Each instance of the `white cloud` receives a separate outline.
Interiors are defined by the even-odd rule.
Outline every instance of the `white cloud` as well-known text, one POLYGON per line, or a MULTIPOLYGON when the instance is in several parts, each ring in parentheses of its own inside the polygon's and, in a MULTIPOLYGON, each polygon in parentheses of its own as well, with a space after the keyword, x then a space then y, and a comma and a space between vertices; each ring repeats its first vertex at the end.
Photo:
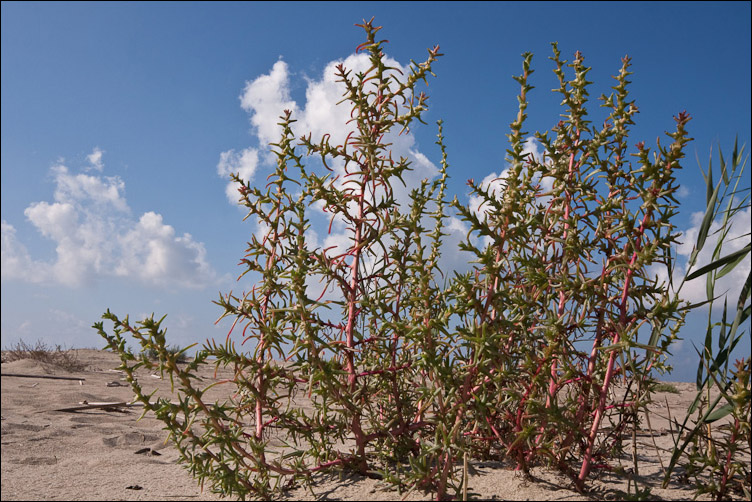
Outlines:
MULTIPOLYGON (((504 188, 506 185, 505 181, 509 173, 509 169, 505 169, 499 174, 494 172, 485 177, 481 182, 480 187, 488 191, 489 194, 500 200, 502 196, 504 188)), ((490 210, 483 197, 479 195, 474 195, 469 198, 468 207, 472 212, 476 213, 481 220, 485 218, 490 210)))
MULTIPOLYGON (((119 177, 70 173, 66 166, 57 163, 51 170, 56 186, 53 203, 44 201, 32 203, 24 212, 30 223, 45 237, 54 242, 56 255, 51 262, 32 259, 27 249, 16 237, 15 227, 2 221, 2 280, 17 280, 36 283, 46 282, 74 286, 88 284, 106 276, 127 276, 151 285, 177 285, 183 287, 203 287, 216 276, 206 259, 206 252, 202 243, 195 242, 189 233, 178 237, 172 227, 163 223, 161 216, 153 212, 146 212, 137 223, 129 217, 130 211, 124 196, 125 184, 119 177)), ((103 170, 100 153, 91 162, 98 162, 103 170)))
MULTIPOLYGON (((743 248, 750 240, 749 234, 752 223, 752 209, 748 208, 744 211, 737 213, 731 221, 733 224, 724 242, 720 255, 721 257, 743 248)), ((739 296, 741 289, 752 267, 752 258, 748 254, 746 259, 741 262, 729 273, 716 282, 715 295, 728 292, 728 301, 730 306, 734 306, 739 296)), ((697 212, 692 214, 691 227, 683 232, 676 250, 677 255, 684 257, 685 262, 676 268, 674 282, 679 278, 683 277, 686 271, 686 263, 697 240, 704 212, 697 212)), ((682 298, 692 303, 700 302, 707 299, 705 275, 685 283, 680 293, 682 298)), ((711 262, 712 256, 718 237, 717 231, 721 225, 717 220, 712 223, 704 247, 697 257, 697 261, 692 271, 697 270, 711 262)), ((665 271, 661 277, 666 276, 665 271)))
MULTIPOLYGON (((220 154, 220 160, 217 166, 217 170, 220 175, 225 178, 229 178, 231 174, 238 174, 243 181, 248 182, 252 182, 258 165, 258 150, 251 148, 247 148, 238 153, 233 150, 226 151, 220 154)), ((228 199, 231 204, 237 204, 239 199, 238 186, 234 181, 229 181, 226 187, 226 194, 228 199)))
MULTIPOLYGON (((341 64, 350 72, 350 78, 354 78, 357 73, 366 71, 370 66, 369 55, 363 53, 351 55, 343 60, 336 60, 327 64, 319 79, 307 79, 306 101, 303 107, 290 98, 290 75, 287 64, 283 61, 278 61, 269 73, 247 82, 240 99, 242 108, 249 113, 254 133, 263 151, 268 152, 267 144, 278 142, 281 134, 280 117, 285 109, 290 110, 295 121, 291 127, 296 138, 310 133, 314 142, 318 142, 325 134, 330 134, 329 141, 333 146, 343 144, 349 133, 356 130, 356 124, 351 121, 351 104, 342 101, 345 90, 344 84, 338 80, 336 67, 341 64)), ((409 132, 399 135, 399 126, 384 141, 390 143, 394 158, 407 157, 413 162, 413 173, 407 175, 405 181, 410 186, 419 183, 421 179, 434 177, 439 171, 427 158, 414 147, 415 139, 409 132)), ((408 69, 392 58, 385 57, 385 65, 396 68, 388 73, 399 78, 399 71, 407 75, 408 69)), ((274 160, 274 155, 268 155, 263 159, 268 163, 274 160)), ((341 173, 342 163, 334 163, 334 167, 341 173)))
POLYGON ((262 148, 266 149, 267 144, 278 141, 280 133, 278 124, 279 118, 285 109, 295 112, 297 108, 295 102, 290 99, 289 86, 289 79, 287 65, 284 61, 278 61, 273 67, 270 73, 259 77, 251 82, 247 82, 241 98, 241 107, 245 110, 252 113, 251 122, 258 137, 262 148))
POLYGON ((110 206, 119 211, 127 211, 128 207, 123 195, 125 188, 124 182, 118 176, 112 177, 92 176, 83 174, 71 175, 66 166, 60 164, 53 166, 52 171, 57 186, 54 195, 56 201, 63 203, 85 204, 89 203, 102 206, 110 206))
POLYGON ((72 203, 53 203, 39 202, 31 205, 24 212, 29 220, 42 234, 56 243, 57 260, 52 266, 51 271, 54 277, 63 284, 76 285, 91 281, 96 274, 102 272, 108 253, 112 251, 101 214, 94 213, 84 210, 79 211, 72 203), (80 216, 84 221, 78 221, 80 216))
POLYGON ((103 160, 102 162, 103 151, 97 147, 95 147, 90 155, 87 156, 87 160, 89 161, 90 165, 90 169, 94 169, 102 173, 104 167, 103 160))
MULTIPOLYGON (((498 200, 502 200, 504 191, 506 186, 506 180, 510 172, 510 167, 507 167, 499 173, 493 172, 486 176, 481 182, 479 186, 483 188, 498 200)), ((491 208, 480 195, 470 195, 468 203, 468 208, 477 215, 481 221, 486 218, 491 208)), ((540 143, 532 136, 525 139, 522 154, 526 155, 530 154, 538 162, 543 162, 543 153, 540 143)), ((534 182, 539 182, 541 187, 541 193, 545 193, 551 190, 553 186, 553 180, 550 176, 541 178, 540 174, 536 174, 533 179, 534 182)), ((546 205, 550 199, 550 196, 536 198, 536 203, 546 205)), ((485 236, 480 242, 480 246, 486 246, 492 242, 491 237, 485 236)))
MULTIPOLYGON (((370 66, 370 59, 366 53, 349 55, 345 60, 336 60, 327 64, 319 80, 309 79, 306 94, 306 104, 300 122, 295 124, 298 135, 311 133, 314 140, 327 134, 331 135, 330 141, 332 145, 339 145, 343 144, 348 134, 356 129, 355 122, 350 122, 351 116, 351 104, 347 102, 338 103, 343 99, 343 95, 346 89, 343 83, 337 81, 337 66, 341 64, 346 70, 350 71, 350 78, 354 78, 359 73, 365 72, 370 66)), ((402 73, 406 73, 406 68, 392 58, 386 57, 384 61, 387 66, 399 69, 402 73)), ((398 72, 390 71, 390 75, 398 76, 398 72)))
MULTIPOLYGON (((268 151, 267 144, 278 142, 281 134, 280 117, 285 109, 290 110, 295 121, 291 127, 296 138, 310 133, 313 142, 318 143, 327 133, 331 146, 342 145, 357 126, 351 119, 351 103, 341 102, 346 88, 337 75, 337 66, 343 64, 352 79, 359 73, 365 72, 371 65, 368 54, 352 54, 343 60, 332 61, 326 65, 319 77, 306 79, 305 103, 300 105, 290 97, 291 75, 285 62, 277 61, 269 73, 247 82, 240 97, 241 107, 249 113, 253 132, 258 140, 261 150, 268 153, 261 155, 261 162, 266 165, 272 164, 275 159, 268 151)), ((391 143, 392 158, 399 160, 402 156, 411 161, 411 170, 404 175, 405 187, 397 180, 392 186, 396 200, 405 208, 409 203, 409 192, 420 184, 423 179, 432 179, 439 173, 438 169, 417 147, 414 136, 408 132, 401 134, 398 126, 384 138, 384 143, 391 143)), ((318 200, 311 205, 315 217, 312 222, 322 233, 321 241, 317 236, 308 242, 313 250, 318 244, 323 248, 333 247, 326 253, 331 257, 347 250, 351 244, 351 236, 340 218, 336 217, 328 233, 332 213, 325 212, 323 204, 318 200)), ((258 167, 256 151, 250 148, 243 152, 254 151, 253 157, 248 155, 245 163, 242 156, 231 150, 220 155, 218 171, 223 177, 236 170, 243 164, 254 167, 248 169, 250 179, 258 167)), ((409 69, 388 56, 384 64, 395 69, 388 72, 396 78, 401 78, 399 72, 409 75, 409 69)), ((341 189, 345 182, 343 160, 327 162, 334 171, 333 176, 341 176, 337 182, 341 189)), ((234 204, 238 203, 237 186, 232 182, 227 188, 228 199, 234 204)), ((318 157, 307 159, 309 169, 317 166, 318 157)), ((257 224, 256 234, 259 239, 263 238, 264 226, 257 224)))
MULTIPOLYGON (((345 88, 338 80, 336 67, 341 63, 350 73, 350 79, 368 69, 371 65, 368 54, 362 53, 328 63, 319 77, 307 79, 305 102, 301 105, 291 98, 290 92, 292 76, 286 63, 279 60, 269 73, 247 82, 240 99, 242 108, 247 112, 262 151, 268 151, 267 144, 279 141, 280 134, 279 119, 285 109, 292 111, 292 118, 296 120, 291 126, 296 139, 311 132, 312 141, 317 142, 328 133, 330 145, 342 145, 357 126, 351 119, 351 104, 342 101, 345 88)), ((397 181, 393 186, 395 198, 403 208, 409 207, 409 193, 425 179, 434 179, 440 171, 417 146, 414 136, 408 132, 401 134, 398 126, 384 138, 384 143, 389 143, 393 159, 404 157, 410 161, 412 170, 404 174, 405 186, 397 181)), ((443 247, 439 264, 444 273, 467 268, 469 256, 459 249, 459 243, 465 240, 468 229, 458 218, 451 217, 445 221, 443 247)), ((320 248, 334 246, 326 253, 332 257, 342 253, 351 245, 351 237, 340 218, 336 218, 328 233, 331 214, 324 212, 323 204, 319 201, 310 206, 321 218, 312 222, 322 233, 320 248)), ((218 170, 222 176, 242 166, 242 156, 231 150, 221 154, 218 170)), ((508 173, 508 167, 499 173, 491 173, 482 182, 500 197, 504 179, 508 173)), ((538 162, 543 160, 542 146, 532 137, 528 137, 524 146, 524 153, 530 153, 538 162)), ((391 73, 397 78, 403 78, 398 74, 409 75, 409 69, 388 56, 384 64, 397 70, 391 73)), ((340 158, 328 163, 334 171, 333 176, 340 176, 340 189, 343 183, 344 165, 340 158)), ((468 204, 475 212, 485 213, 480 197, 472 197, 468 204)), ((237 203, 237 187, 231 183, 227 189, 228 198, 232 204, 237 203)), ((307 283, 311 291, 322 291, 317 279, 311 278, 307 283)), ((254 167, 248 169, 250 179, 259 166, 255 154, 252 162, 245 163, 254 167)), ((544 178, 541 182, 543 192, 551 189, 552 179, 544 178)), ((262 164, 270 164, 273 159, 271 154, 261 154, 262 164)), ((264 226, 257 226, 256 236, 263 239, 264 226)), ((369 266, 368 257, 364 257, 364 267, 369 266)), ((426 220, 429 229, 433 222, 426 220)), ((538 203, 546 202, 539 198, 538 203)))
POLYGON ((2 219, 1 228, 0 272, 3 281, 8 280, 23 280, 36 283, 43 281, 48 274, 48 265, 41 263, 35 263, 31 258, 26 248, 16 237, 16 229, 2 219))
MULTIPOLYGON (((503 192, 506 186, 506 180, 511 169, 507 167, 498 174, 494 172, 485 177, 479 185, 484 188, 497 199, 501 200, 503 196, 503 192)), ((525 155, 531 154, 536 161, 541 162, 543 158, 543 153, 537 140, 532 135, 525 140, 522 154, 525 155)), ((476 213, 481 220, 486 217, 490 208, 484 203, 484 199, 479 195, 474 195, 469 198, 468 207, 471 211, 476 213)), ((535 179, 540 181, 542 192, 550 191, 553 185, 553 180, 549 177, 544 177, 541 181, 539 176, 536 175, 535 179)), ((537 202, 545 204, 547 198, 539 198, 537 202)))
POLYGON ((49 204, 46 202, 37 202, 29 206, 24 213, 31 222, 43 235, 56 241, 62 241, 74 233, 78 223, 78 215, 76 210, 72 204, 66 203, 57 203, 49 204))
POLYGON ((193 287, 202 286, 213 277, 213 273, 206 259, 206 252, 203 244, 195 242, 188 232, 177 238, 173 226, 164 224, 162 216, 153 212, 147 212, 142 216, 137 224, 126 234, 118 239, 121 250, 121 258, 115 270, 116 275, 135 277, 146 283, 161 285, 172 283, 185 287, 193 287))

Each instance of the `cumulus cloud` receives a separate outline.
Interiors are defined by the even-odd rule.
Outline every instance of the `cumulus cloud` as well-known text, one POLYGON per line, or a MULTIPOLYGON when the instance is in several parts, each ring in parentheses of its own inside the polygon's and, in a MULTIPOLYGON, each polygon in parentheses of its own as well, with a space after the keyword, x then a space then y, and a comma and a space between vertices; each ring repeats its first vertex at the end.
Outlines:
MULTIPOLYGON (((147 212, 137 221, 132 220, 124 194, 126 184, 118 177, 72 173, 65 165, 59 163, 51 168, 51 172, 55 183, 54 202, 41 201, 30 204, 24 212, 27 219, 42 236, 55 243, 55 259, 51 261, 34 260, 16 235, 16 229, 6 221, 2 221, 2 279, 37 283, 54 282, 69 286, 80 286, 108 276, 124 276, 153 285, 176 285, 184 287, 203 287, 216 275, 206 260, 206 252, 202 243, 194 241, 190 234, 177 235, 173 227, 165 224, 159 214, 147 212)), ((103 170, 102 151, 96 148, 89 161, 103 170)))
MULTIPOLYGON (((356 131, 356 124, 351 121, 351 105, 341 101, 346 88, 337 75, 337 66, 341 64, 350 72, 350 79, 367 70, 371 64, 368 54, 352 54, 346 58, 329 62, 317 78, 306 78, 305 102, 300 104, 291 98, 290 90, 293 77, 287 64, 281 60, 275 63, 270 72, 247 82, 240 96, 240 105, 248 113, 253 133, 258 141, 260 153, 251 147, 238 154, 232 150, 221 153, 217 169, 219 174, 225 177, 244 168, 248 176, 240 176, 250 181, 261 165, 270 166, 276 158, 268 150, 268 143, 278 143, 281 131, 279 123, 284 110, 290 110, 295 121, 291 127, 296 138, 310 133, 314 143, 328 133, 330 145, 342 145, 346 140, 349 133, 356 131)), ((417 146, 414 136, 407 131, 400 135, 398 126, 383 139, 390 147, 394 159, 405 157, 410 161, 412 170, 404 176, 405 186, 398 182, 392 186, 397 202, 406 206, 409 202, 409 192, 425 178, 434 178, 440 171, 417 146)), ((326 233, 319 244, 324 248, 330 248, 327 253, 331 256, 343 253, 349 246, 351 237, 339 218, 334 219, 331 233, 326 233)), ((403 79, 409 72, 408 68, 391 58, 385 57, 385 65, 395 69, 388 71, 391 77, 403 79)), ((343 160, 337 159, 328 163, 336 175, 341 175, 338 182, 341 189, 345 182, 343 160)), ((314 203, 311 208, 319 215, 321 228, 328 228, 330 214, 325 212, 322 204, 314 203)), ((234 183, 228 183, 226 194, 232 205, 238 201, 237 188, 234 183)), ((313 158, 308 167, 315 166, 318 160, 313 158)), ((258 227, 257 235, 265 229, 258 227)))
MULTIPOLYGON (((486 190, 498 200, 501 200, 506 186, 506 180, 510 172, 510 167, 507 167, 499 173, 493 172, 488 175, 481 181, 480 186, 486 190)), ((468 208, 476 214, 480 220, 486 219, 488 213, 491 209, 485 202, 484 198, 479 195, 470 195, 468 203, 468 208)), ((525 140, 522 153, 524 155, 531 155, 538 162, 543 162, 543 152, 540 144, 532 135, 525 140)), ((534 180, 540 183, 541 191, 545 193, 551 190, 553 186, 553 180, 549 177, 544 177, 542 180, 539 175, 535 175, 534 180)), ((481 241, 481 246, 489 245, 493 240, 488 236, 484 236, 481 241)), ((541 197, 536 200, 541 204, 546 204, 550 197, 541 197)))
MULTIPOLYGON (((733 225, 724 241, 720 256, 724 256, 741 249, 749 242, 749 234, 752 223, 752 208, 747 209, 736 214, 732 221, 733 225)), ((729 273, 716 282, 715 291, 716 295, 727 293, 730 306, 735 304, 752 266, 752 260, 748 254, 746 259, 741 262, 729 273)), ((676 250, 677 255, 684 258, 684 263, 677 267, 675 271, 674 283, 685 275, 687 262, 696 243, 704 212, 694 212, 691 218, 691 226, 683 232, 676 250)), ((692 303, 700 302, 707 299, 705 275, 687 282, 683 286, 680 294, 683 299, 692 303)), ((696 270, 712 262, 712 255, 718 236, 717 232, 721 226, 721 222, 716 220, 712 224, 704 247, 697 257, 697 261, 692 270, 696 270)), ((664 277, 667 275, 664 271, 660 276, 664 277)))
POLYGON ((207 280, 214 275, 206 259, 206 250, 202 243, 195 242, 190 234, 186 233, 179 237, 172 226, 164 224, 162 216, 153 212, 143 214, 137 224, 126 234, 119 239, 121 250, 121 257, 115 271, 117 275, 130 277, 135 276, 143 282, 161 285, 172 283, 185 287, 199 287, 204 285, 207 280))
MULTIPOLYGON (((505 181, 509 173, 509 169, 504 169, 499 173, 493 172, 486 176, 480 183, 480 187, 486 190, 497 199, 501 199, 505 185, 505 181)), ((483 196, 478 195, 473 195, 469 197, 468 208, 478 215, 481 220, 485 218, 490 208, 485 205, 483 196)))
MULTIPOLYGON (((292 99, 290 89, 294 77, 285 61, 276 62, 270 72, 247 82, 240 96, 241 107, 248 113, 252 131, 259 143, 259 151, 249 148, 237 154, 234 150, 221 153, 217 168, 219 174, 226 177, 230 173, 245 170, 247 180, 252 180, 257 171, 274 160, 271 154, 258 152, 268 152, 267 145, 278 141, 280 135, 279 118, 285 109, 290 110, 296 122, 291 125, 295 137, 310 134, 315 143, 328 133, 330 145, 342 145, 356 126, 351 120, 351 105, 341 101, 345 90, 344 84, 338 81, 336 66, 341 64, 349 71, 351 78, 367 70, 371 65, 368 54, 354 54, 342 59, 329 62, 318 76, 306 79, 305 102, 299 103, 292 99)), ((421 151, 410 131, 400 134, 398 126, 384 138, 384 143, 390 143, 393 158, 405 157, 410 161, 412 170, 404 175, 405 187, 396 182, 393 187, 396 200, 404 207, 409 207, 409 192, 420 184, 423 179, 434 179, 439 173, 437 166, 421 151)), ((329 256, 336 256, 347 250, 351 244, 351 236, 341 221, 336 217, 328 233, 330 215, 320 202, 310 206, 322 221, 312 223, 321 231, 322 237, 309 240, 309 245, 326 249, 329 256)), ((450 217, 445 223, 444 247, 439 264, 445 273, 466 268, 468 257, 459 248, 459 243, 465 239, 468 229, 458 218, 450 217)), ((482 182, 500 197, 508 168, 498 173, 491 173, 482 182)), ((384 64, 392 68, 392 76, 398 80, 409 74, 408 67, 387 56, 384 64)), ((543 156, 541 145, 531 136, 526 141, 524 150, 540 162, 543 156)), ((341 159, 332 159, 329 166, 344 180, 344 165, 341 159)), ((236 205, 238 198, 235 183, 229 183, 226 192, 230 202, 236 205)), ((471 197, 469 205, 475 212, 484 213, 480 197, 471 197)), ((544 191, 551 189, 551 180, 545 178, 541 183, 544 191)), ((258 226, 256 236, 261 238, 265 228, 258 226)), ((315 280, 311 279, 308 286, 315 290, 315 280)), ((364 257, 363 266, 368 267, 368 257, 364 257)))
MULTIPOLYGON (((480 186, 500 200, 506 185, 506 180, 511 169, 508 166, 499 173, 492 172, 482 180, 480 186)), ((531 155, 537 162, 542 162, 543 158, 543 154, 540 143, 532 136, 525 139, 522 155, 531 155)), ((484 199, 479 195, 475 195, 470 197, 468 204, 468 208, 477 214, 481 220, 485 218, 490 208, 484 204, 484 199)), ((541 188, 543 192, 549 191, 553 187, 553 182, 551 178, 543 178, 541 181, 538 176, 537 180, 541 182, 541 188)), ((538 200, 542 202, 546 202, 542 199, 538 200)))
POLYGON ((50 204, 46 202, 38 202, 29 206, 24 212, 29 220, 43 235, 56 241, 62 241, 75 232, 78 221, 78 215, 76 209, 70 203, 56 203, 50 204))
POLYGON ((47 275, 49 266, 43 263, 35 264, 31 258, 25 246, 17 239, 15 227, 2 219, 0 231, 1 237, 0 259, 1 261, 0 272, 2 280, 23 280, 36 283, 43 281, 47 275))
MULTIPOLYGON (((356 128, 352 123, 348 124, 351 110, 347 102, 340 103, 345 89, 344 84, 337 81, 337 66, 341 64, 351 72, 351 78, 358 73, 366 71, 370 66, 369 56, 364 53, 351 55, 343 60, 332 61, 327 64, 318 79, 307 79, 306 96, 306 103, 302 107, 290 97, 290 86, 291 76, 287 63, 281 60, 274 64, 270 72, 246 83, 240 98, 241 106, 249 114, 254 133, 263 149, 270 143, 276 143, 280 135, 279 118, 285 110, 290 110, 297 121, 291 126, 296 136, 311 133, 314 140, 320 138, 325 134, 331 134, 330 142, 334 145, 343 143, 348 133, 356 128)), ((384 63, 404 73, 407 68, 387 56, 384 63)), ((389 72, 396 76, 398 71, 389 72)))
POLYGON ((128 207, 124 197, 125 184, 119 177, 107 177, 82 174, 71 174, 65 165, 59 164, 52 167, 52 172, 56 185, 54 196, 56 202, 79 205, 92 205, 102 207, 107 207, 119 211, 127 211, 128 207))
MULTIPOLYGON (((673 280, 675 288, 686 274, 687 263, 697 239, 704 212, 697 212, 692 214, 690 227, 681 232, 680 243, 675 249, 676 264, 673 280)), ((729 304, 735 304, 744 283, 750 272, 752 261, 749 256, 731 272, 717 281, 715 289, 715 295, 727 294, 729 304)), ((749 230, 752 226, 751 209, 746 210, 737 214, 730 232, 725 239, 720 256, 724 256, 742 248, 749 242, 749 230)), ((684 283, 680 295, 683 299, 692 303, 697 303, 707 300, 706 283, 703 277, 684 283)), ((711 226, 705 246, 698 256, 697 261, 692 270, 696 270, 711 262, 718 231, 721 225, 720 221, 714 221, 711 226)), ((505 181, 509 174, 509 167, 498 173, 494 172, 482 179, 481 185, 500 200, 505 186, 505 181)), ((539 163, 544 159, 540 143, 531 136, 526 139, 524 153, 530 153, 539 163)), ((479 196, 470 196, 468 205, 482 220, 490 209, 483 205, 483 199, 479 196)), ((665 267, 657 265, 651 268, 651 275, 656 275, 661 280, 667 280, 667 273, 665 267)), ((539 180, 542 192, 551 191, 553 184, 552 179, 545 177, 539 180)), ((681 187, 678 196, 682 198, 688 197, 690 191, 685 187, 681 187)), ((545 204, 547 197, 540 197, 537 202, 545 204)), ((490 238, 484 237, 482 244, 491 242, 490 238)))
MULTIPOLYGON (((336 67, 341 64, 349 71, 351 79, 358 73, 366 71, 370 66, 369 55, 363 53, 350 55, 343 60, 336 60, 327 64, 319 78, 307 79, 306 100, 302 107, 290 97, 291 74, 285 61, 276 62, 270 72, 246 83, 240 98, 241 107, 249 114, 253 132, 262 150, 268 151, 267 144, 278 142, 280 135, 279 118, 285 110, 290 110, 296 121, 291 126, 296 137, 310 133, 315 143, 326 134, 330 135, 330 144, 335 145, 343 144, 348 134, 357 128, 350 120, 351 109, 347 102, 341 102, 345 89, 344 84, 338 80, 336 67)), ((409 133, 398 134, 398 129, 385 138, 385 142, 392 143, 393 158, 406 157, 413 163, 413 177, 405 180, 408 185, 417 184, 421 179, 434 177, 439 171, 415 146, 415 138, 409 133)), ((396 69, 388 72, 398 79, 401 72, 407 75, 408 69, 392 58, 386 57, 385 64, 396 69)), ((220 156, 220 165, 227 165, 228 151, 220 156)), ((269 164, 275 159, 268 153, 263 160, 269 164)), ((333 162, 335 169, 341 169, 342 163, 333 162)))
POLYGON ((295 112, 297 108, 296 103, 290 99, 288 66, 284 61, 278 61, 273 67, 270 73, 259 77, 251 82, 247 82, 241 97, 241 107, 252 115, 250 121, 263 149, 270 143, 277 142, 280 132, 278 124, 279 118, 285 109, 295 112))
MULTIPOLYGON (((248 148, 238 152, 231 150, 220 153, 220 160, 217 166, 217 170, 220 175, 225 178, 229 178, 231 174, 237 174, 244 182, 252 182, 258 165, 258 151, 254 148, 248 148)), ((226 196, 231 204, 237 204, 239 199, 236 183, 231 181, 226 185, 226 196)))
POLYGON ((104 152, 99 147, 95 147, 90 155, 87 156, 87 160, 89 161, 90 165, 90 169, 93 169, 102 172, 104 168, 102 157, 104 152))
MULTIPOLYGON (((356 126, 351 120, 350 105, 342 100, 345 87, 338 79, 336 67, 341 64, 349 71, 351 78, 371 67, 368 54, 353 54, 344 59, 331 61, 316 78, 306 78, 305 102, 299 103, 292 99, 290 89, 294 77, 285 61, 276 62, 270 72, 246 83, 240 97, 240 105, 248 114, 253 133, 259 143, 259 151, 249 148, 237 154, 234 150, 221 153, 217 168, 220 175, 225 176, 245 168, 245 179, 251 180, 259 170, 272 163, 273 157, 269 154, 259 153, 268 151, 267 144, 279 141, 280 132, 279 119, 285 109, 290 110, 296 122, 291 125, 295 137, 310 134, 315 143, 328 133, 330 145, 342 145, 356 126)), ((393 185, 395 199, 405 208, 409 207, 409 192, 420 184, 423 179, 434 179, 439 173, 438 168, 418 146, 414 136, 408 131, 400 134, 398 126, 384 138, 384 143, 391 143, 392 158, 406 157, 410 162, 412 170, 404 175, 405 187, 398 182, 393 185)), ((325 213, 322 203, 314 203, 311 207, 321 220, 312 222, 322 233, 322 238, 313 240, 332 257, 342 253, 351 246, 351 237, 341 220, 335 218, 330 232, 323 230, 329 227, 330 213, 325 213)), ((468 256, 459 250, 459 243, 467 236, 466 224, 451 216, 445 223, 445 236, 440 266, 444 272, 466 268, 468 256)), ((501 166, 502 170, 488 175, 482 182, 500 197, 508 171, 508 166, 501 166)), ((525 141, 524 153, 530 154, 540 162, 543 158, 542 147, 532 136, 525 141)), ((409 68, 388 56, 384 64, 394 69, 391 75, 398 80, 409 74, 409 68)), ((479 197, 470 197, 469 206, 481 216, 486 212, 479 197)), ((341 159, 332 159, 329 166, 344 180, 344 165, 341 159)), ((238 199, 237 187, 230 183, 226 191, 229 201, 235 205, 238 199)), ((552 181, 544 178, 541 182, 543 191, 550 190, 552 181)), ((265 229, 260 226, 256 233, 259 238, 265 229)), ((369 258, 365 257, 363 264, 367 267, 369 258)))

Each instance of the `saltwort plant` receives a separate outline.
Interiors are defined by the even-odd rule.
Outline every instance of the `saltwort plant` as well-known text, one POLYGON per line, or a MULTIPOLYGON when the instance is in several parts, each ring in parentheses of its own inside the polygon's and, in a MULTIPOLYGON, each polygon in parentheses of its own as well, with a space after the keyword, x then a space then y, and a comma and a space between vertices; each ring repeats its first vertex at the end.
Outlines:
POLYGON ((254 186, 236 176, 241 202, 263 230, 252 237, 240 266, 259 277, 250 292, 222 294, 216 302, 234 322, 224 343, 208 340, 190 364, 180 366, 166 347, 165 332, 153 317, 133 325, 108 311, 103 317, 115 323, 112 336, 100 322, 94 326, 118 354, 138 399, 163 422, 193 476, 225 495, 268 497, 296 483, 310 484, 316 473, 340 468, 383 479, 401 490, 419 488, 433 491, 438 499, 467 494, 467 458, 511 459, 520 471, 542 463, 563 470, 582 491, 593 469, 608 468, 620 450, 623 432, 636 428, 638 412, 649 401, 656 375, 668 370, 665 360, 687 308, 651 271, 653 266, 673 267, 671 248, 678 236, 671 221, 677 209, 675 178, 687 141, 688 114, 679 113, 669 144, 650 151, 641 141, 631 153, 628 136, 638 110, 628 93, 630 59, 625 57, 611 94, 600 98, 608 113, 600 128, 593 125, 587 111, 589 69, 579 51, 569 64, 553 44, 554 70, 565 113, 550 132, 534 134, 546 152, 541 159, 525 153, 525 124, 532 54, 524 54, 518 117, 510 125, 509 169, 498 191, 470 180, 471 194, 482 202, 480 209, 446 199, 448 159, 439 121, 440 177, 411 188, 408 204, 398 202, 394 188, 411 166, 407 158, 393 159, 390 140, 422 117, 428 97, 414 88, 429 76, 440 53, 436 45, 422 64, 413 63, 407 76, 388 66, 372 20, 362 24, 367 40, 357 48, 370 54, 370 68, 357 74, 341 65, 336 70, 350 114, 351 133, 338 145, 328 136, 294 138, 292 112, 280 116, 281 139, 271 146, 278 162, 265 187, 254 186), (134 369, 155 363, 126 350, 126 332, 159 355, 158 368, 179 384, 180 402, 151 401, 134 376, 134 369), (469 272, 447 276, 438 267, 448 211, 452 207, 470 230, 462 247, 471 259, 469 272), (313 209, 320 207, 350 233, 345 247, 314 247, 306 235, 313 209), (208 404, 194 372, 207 363, 232 369, 232 378, 216 382, 234 388, 230 400, 208 404), (235 345, 234 329, 241 330, 242 352, 235 345))

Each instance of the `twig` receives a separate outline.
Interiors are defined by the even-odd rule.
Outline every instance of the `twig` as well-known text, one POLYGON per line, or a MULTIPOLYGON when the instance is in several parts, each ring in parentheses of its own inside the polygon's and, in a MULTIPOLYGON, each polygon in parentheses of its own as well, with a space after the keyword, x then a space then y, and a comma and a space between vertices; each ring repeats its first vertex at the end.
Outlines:
POLYGON ((467 502, 467 495, 468 473, 468 453, 464 451, 463 464, 463 479, 462 498, 463 502, 467 502))
POLYGON ((651 423, 650 424, 649 412, 646 405, 644 412, 648 427, 651 433, 651 439, 657 455, 662 470, 665 476, 666 471, 659 451, 655 439, 655 435, 652 433, 654 432, 651 423))
POLYGON ((82 377, 68 377, 48 375, 32 375, 9 373, 2 373, 0 376, 4 377, 8 376, 9 377, 37 378, 51 379, 66 380, 86 380, 82 377))
POLYGON ((48 411, 71 412, 87 409, 100 409, 124 407, 136 407, 145 406, 140 402, 136 403, 124 402, 96 402, 90 403, 83 401, 80 406, 69 407, 51 410, 45 410, 48 411))

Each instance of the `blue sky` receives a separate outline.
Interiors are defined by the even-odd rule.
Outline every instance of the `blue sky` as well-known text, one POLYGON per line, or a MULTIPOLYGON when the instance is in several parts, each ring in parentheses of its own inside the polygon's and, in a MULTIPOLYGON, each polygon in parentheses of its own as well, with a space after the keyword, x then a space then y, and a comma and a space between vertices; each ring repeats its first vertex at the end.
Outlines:
MULTIPOLYGON (((236 283, 238 262, 255 227, 227 197, 227 170, 242 170, 260 183, 270 169, 264 148, 283 105, 292 105, 312 130, 332 128, 320 106, 334 89, 325 78, 326 66, 352 56, 364 33, 353 25, 375 15, 389 56, 404 66, 426 58, 426 49, 438 43, 444 55, 434 66, 438 78, 429 80, 427 125, 414 128, 404 148, 426 162, 425 174, 439 163, 435 121, 442 118, 450 162, 449 194, 467 202, 466 179, 482 180, 505 169, 508 125, 516 116, 518 86, 510 76, 520 74, 523 51, 535 53, 526 131, 551 129, 560 114, 552 70, 550 42, 556 41, 567 60, 579 49, 591 70, 591 113, 599 118, 596 97, 609 89, 626 53, 632 58, 631 96, 640 108, 630 139, 651 145, 674 125, 673 116, 686 109, 693 117, 688 127, 692 141, 681 174, 681 212, 675 223, 690 236, 704 205, 705 187, 694 155, 705 165, 712 144, 730 154, 735 134, 741 143, 750 143, 750 2, 584 2, 536 3, 410 2, 130 3, 2 2, 1 61, 2 347, 24 340, 79 347, 103 347, 103 342, 90 327, 107 308, 135 319, 149 313, 168 314, 167 326, 173 342, 183 345, 225 335, 230 324, 213 325, 221 310, 211 302, 220 292, 240 291, 249 285, 236 283)), ((681 334, 688 340, 675 348, 675 380, 692 380, 696 363, 690 341, 701 340, 704 317, 698 312, 681 334)), ((729 277, 732 294, 739 279, 729 277)), ((323 243, 326 229, 317 230, 323 243)))

